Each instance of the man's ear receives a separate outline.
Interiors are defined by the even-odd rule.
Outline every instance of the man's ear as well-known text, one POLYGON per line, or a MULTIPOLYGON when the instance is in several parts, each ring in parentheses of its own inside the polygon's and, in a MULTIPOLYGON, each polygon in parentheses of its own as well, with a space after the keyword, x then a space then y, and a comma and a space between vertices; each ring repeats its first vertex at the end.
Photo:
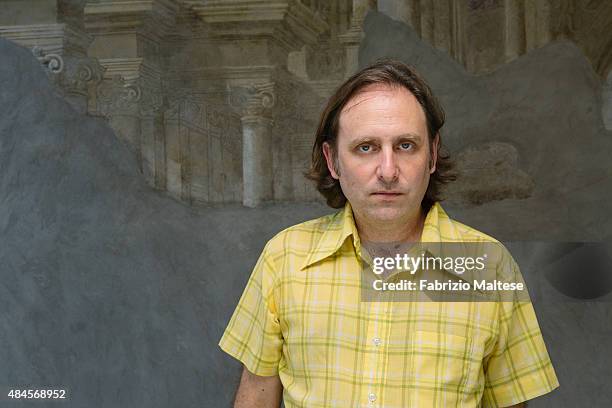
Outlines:
POLYGON ((435 172, 437 163, 439 144, 440 142, 439 133, 437 133, 431 145, 431 149, 430 170, 430 174, 432 174, 435 172))
POLYGON ((337 180, 339 179, 339 176, 336 171, 334 163, 334 154, 332 151, 332 147, 328 142, 324 142, 322 146, 324 156, 325 156, 327 166, 330 173, 333 178, 337 180))

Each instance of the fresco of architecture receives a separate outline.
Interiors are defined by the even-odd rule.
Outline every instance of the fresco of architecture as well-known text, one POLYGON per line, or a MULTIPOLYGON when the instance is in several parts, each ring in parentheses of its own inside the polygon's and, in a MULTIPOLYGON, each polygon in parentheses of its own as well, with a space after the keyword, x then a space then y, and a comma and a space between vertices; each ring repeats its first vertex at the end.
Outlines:
MULTIPOLYGON (((329 0, 145 0, 5 0, 0 18, 0 36, 32 49, 62 94, 77 110, 106 118, 120 140, 132 148, 147 183, 189 204, 226 203, 239 202, 250 208, 268 201, 318 200, 318 193, 302 178, 309 162, 312 136, 322 105, 335 86, 359 67, 359 48, 364 37, 363 22, 368 12, 375 9, 409 25, 423 41, 450 56, 470 74, 486 74, 526 53, 558 39, 571 39, 580 47, 602 79, 606 77, 612 65, 612 40, 605 29, 612 24, 612 3, 607 1, 541 0, 329 0)), ((529 189, 524 185, 507 197, 524 196, 529 189)), ((610 107, 610 93, 604 93, 604 107, 610 107)), ((501 199, 504 195, 484 193, 479 196, 501 199)))

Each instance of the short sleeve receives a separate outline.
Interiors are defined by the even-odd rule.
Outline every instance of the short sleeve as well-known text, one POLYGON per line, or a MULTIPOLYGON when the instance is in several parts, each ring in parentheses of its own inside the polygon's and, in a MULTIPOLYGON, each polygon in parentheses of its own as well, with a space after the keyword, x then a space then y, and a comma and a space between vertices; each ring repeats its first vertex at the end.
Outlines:
POLYGON ((278 365, 281 357, 283 341, 277 310, 272 295, 275 274, 272 258, 267 251, 268 244, 260 256, 255 266, 219 344, 222 350, 242 362, 251 373, 262 376, 272 376, 278 374, 278 365))
MULTIPOLYGON (((482 407, 504 407, 514 405, 537 397, 547 393, 558 387, 559 383, 546 348, 531 301, 523 299, 512 301, 499 302, 500 321, 499 338, 494 348, 484 361, 485 385, 482 403, 482 407)), ((516 273, 520 274, 518 266, 510 257, 511 267, 516 273)))

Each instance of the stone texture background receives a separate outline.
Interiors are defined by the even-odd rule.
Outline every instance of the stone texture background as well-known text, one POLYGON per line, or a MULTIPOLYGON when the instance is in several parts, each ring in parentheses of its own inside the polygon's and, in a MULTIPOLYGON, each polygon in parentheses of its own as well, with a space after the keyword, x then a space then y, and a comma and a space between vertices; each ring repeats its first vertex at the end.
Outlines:
MULTIPOLYGON (((236 203, 192 207, 171 192, 154 190, 143 175, 138 154, 119 138, 112 122, 84 114, 50 78, 32 52, 0 39, 0 202, 0 362, 0 386, 67 387, 71 397, 63 406, 162 407, 230 406, 241 367, 216 346, 264 242, 282 228, 331 211, 317 202, 268 203, 258 208, 246 208, 236 203)), ((610 240, 611 134, 605 127, 604 83, 583 51, 568 41, 556 41, 476 77, 444 52, 427 44, 408 25, 379 13, 370 13, 363 26, 365 36, 359 48, 359 66, 386 54, 417 65, 439 96, 449 116, 443 140, 458 159, 465 182, 449 190, 446 207, 453 217, 504 240, 518 241, 610 240)), ((612 395, 605 382, 612 376, 612 302, 568 302, 541 285, 533 302, 562 388, 530 404, 536 407, 610 406, 612 395)), ((515 253, 529 281, 541 282, 530 268, 530 244, 518 245, 515 253)), ((33 404, 0 401, 0 406, 29 406, 33 404)), ((60 404, 37 402, 37 406, 55 406, 60 404)))
MULTIPOLYGON (((60 404, 71 407, 229 407, 241 371, 216 345, 264 243, 281 229, 301 219, 315 217, 327 211, 320 205, 294 203, 247 210, 239 204, 205 208, 191 207, 149 187, 139 171, 134 153, 118 140, 106 122, 77 112, 59 96, 32 54, 0 38, 0 105, 4 107, 0 113, 0 270, 2 283, 0 290, 0 383, 4 386, 43 386, 68 387, 71 399, 60 404)), ((31 404, 0 401, 0 406, 31 406, 31 404)), ((37 401, 38 406, 55 406, 59 404, 37 401)))
POLYGON ((448 203, 461 208, 461 213, 477 223, 486 222, 488 230, 495 236, 502 236, 507 239, 590 240, 610 239, 612 230, 607 201, 612 185, 612 167, 607 157, 612 148, 612 132, 605 128, 602 117, 602 83, 583 54, 573 43, 561 40, 530 52, 490 73, 476 76, 467 73, 445 53, 434 49, 419 39, 407 25, 394 21, 382 14, 371 14, 364 27, 367 36, 361 46, 360 61, 361 66, 382 56, 394 56, 404 61, 413 63, 431 85, 446 111, 447 121, 442 133, 443 141, 457 158, 461 181, 448 189, 448 203), (497 223, 484 221, 484 217, 497 223))

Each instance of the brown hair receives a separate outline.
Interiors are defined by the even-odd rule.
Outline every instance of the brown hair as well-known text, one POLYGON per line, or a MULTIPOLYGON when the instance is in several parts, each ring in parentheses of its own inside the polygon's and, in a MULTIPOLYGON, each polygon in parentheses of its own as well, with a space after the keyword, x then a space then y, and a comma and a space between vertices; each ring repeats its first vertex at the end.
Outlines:
MULTIPOLYGON (((356 73, 341 85, 330 98, 321 115, 313 147, 311 167, 305 176, 316 182, 317 189, 326 199, 328 205, 333 208, 342 208, 347 201, 339 182, 330 175, 323 152, 323 143, 327 142, 331 145, 333 154, 335 155, 340 113, 349 100, 366 86, 374 84, 386 84, 392 86, 402 86, 413 94, 423 109, 426 117, 430 151, 435 137, 444 124, 445 118, 444 112, 427 84, 412 67, 398 61, 390 59, 382 59, 356 73)), ((422 207, 427 211, 434 202, 442 200, 440 193, 442 185, 456 179, 456 175, 452 171, 454 166, 447 152, 442 151, 442 143, 439 139, 436 169, 430 178, 428 187, 422 202, 422 207)))

